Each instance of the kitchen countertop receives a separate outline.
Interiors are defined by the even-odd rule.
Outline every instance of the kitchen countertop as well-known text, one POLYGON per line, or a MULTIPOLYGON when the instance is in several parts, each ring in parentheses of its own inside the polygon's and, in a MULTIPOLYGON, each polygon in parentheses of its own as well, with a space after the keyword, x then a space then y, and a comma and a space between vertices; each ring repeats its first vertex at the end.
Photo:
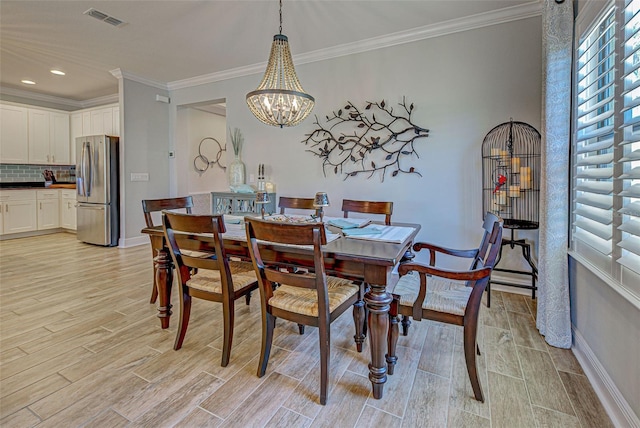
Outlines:
POLYGON ((48 188, 68 189, 76 189, 76 184, 74 183, 62 183, 58 182, 60 183, 55 183, 50 185, 48 188))
POLYGON ((51 185, 47 187, 44 181, 40 182, 0 182, 0 189, 9 190, 15 190, 44 189, 46 188, 57 189, 63 188, 68 189, 75 189, 77 185, 73 182, 58 182, 51 185))

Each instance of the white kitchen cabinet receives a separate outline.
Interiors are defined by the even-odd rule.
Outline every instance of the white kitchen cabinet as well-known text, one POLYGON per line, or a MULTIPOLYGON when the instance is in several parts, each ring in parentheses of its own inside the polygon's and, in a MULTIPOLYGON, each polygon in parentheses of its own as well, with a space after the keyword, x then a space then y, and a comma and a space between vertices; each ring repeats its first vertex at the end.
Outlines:
POLYGON ((75 165, 76 163, 76 139, 84 135, 83 132, 83 113, 75 113, 70 116, 70 164, 75 165))
POLYGON ((0 106, 0 163, 12 163, 23 164, 28 163, 28 113, 27 108, 18 106, 4 104, 0 106))
POLYGON ((85 135, 114 135, 114 107, 108 107, 91 111, 91 131, 89 134, 85 133, 85 135))
POLYGON ((71 115, 71 134, 77 136, 104 135, 111 135, 118 136, 119 132, 119 106, 114 105, 106 107, 100 107, 77 111, 71 115))
POLYGON ((32 190, 6 190, 0 192, 1 225, 0 230, 0 234, 8 234, 35 231, 37 226, 36 191, 32 190))
POLYGON ((91 111, 82 111, 82 126, 83 132, 81 136, 92 135, 91 130, 91 111))
POLYGON ((60 220, 60 226, 65 229, 76 230, 77 219, 76 198, 76 190, 61 190, 60 220))
POLYGON ((91 111, 91 123, 90 132, 84 135, 99 135, 104 134, 104 127, 103 120, 102 111, 98 110, 93 110, 95 111, 91 111))
POLYGON ((29 163, 44 164, 48 164, 50 155, 50 114, 48 111, 33 109, 28 109, 28 133, 29 163))
POLYGON ((103 124, 103 133, 106 135, 114 135, 113 122, 113 108, 107 108, 101 110, 102 114, 103 124))
POLYGON ((70 130, 69 115, 66 113, 60 113, 50 112, 50 146, 51 164, 61 164, 66 165, 70 164, 70 130))
POLYGON ((60 227, 60 208, 59 191, 56 189, 52 189, 48 190, 37 190, 37 203, 38 207, 37 216, 37 229, 42 230, 51 229, 60 227))
POLYGON ((69 134, 69 114, 60 112, 53 112, 28 108, 28 131, 29 163, 34 164, 43 164, 48 165, 61 164, 65 165, 70 163, 69 134))
POLYGON ((69 116, 67 112, 34 108, 24 105, 0 104, 0 163, 58 165, 71 165, 70 136, 70 125, 69 116))

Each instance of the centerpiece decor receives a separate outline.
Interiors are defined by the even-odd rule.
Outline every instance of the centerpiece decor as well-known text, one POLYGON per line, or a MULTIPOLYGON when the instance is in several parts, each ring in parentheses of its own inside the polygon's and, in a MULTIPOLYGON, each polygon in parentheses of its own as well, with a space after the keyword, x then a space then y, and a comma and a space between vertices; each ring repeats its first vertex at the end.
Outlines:
POLYGON ((238 128, 234 128, 234 130, 229 129, 230 137, 234 153, 234 160, 227 166, 229 183, 232 190, 234 186, 237 186, 245 184, 246 169, 244 164, 241 159, 241 154, 244 138, 241 132, 238 128))
POLYGON ((326 116, 327 125, 322 125, 316 116, 315 123, 319 127, 306 136, 302 143, 311 147, 307 151, 322 159, 324 176, 328 170, 337 175, 344 174, 344 179, 359 176, 371 177, 378 174, 382 183, 388 172, 393 178, 401 173, 422 176, 414 167, 405 165, 411 157, 419 157, 414 144, 419 140, 429 136, 429 130, 413 123, 414 103, 407 104, 404 96, 397 112, 383 100, 379 102, 369 102, 361 109, 350 101, 343 107, 326 116))
POLYGON ((263 191, 258 191, 256 194, 256 198, 255 203, 261 207, 261 217, 263 221, 265 218, 265 204, 269 203, 270 201, 269 195, 267 192, 263 191))
POLYGON ((313 206, 317 208, 319 213, 319 221, 323 223, 324 212, 323 208, 328 206, 330 205, 328 195, 326 192, 317 192, 314 198, 314 201, 313 206))

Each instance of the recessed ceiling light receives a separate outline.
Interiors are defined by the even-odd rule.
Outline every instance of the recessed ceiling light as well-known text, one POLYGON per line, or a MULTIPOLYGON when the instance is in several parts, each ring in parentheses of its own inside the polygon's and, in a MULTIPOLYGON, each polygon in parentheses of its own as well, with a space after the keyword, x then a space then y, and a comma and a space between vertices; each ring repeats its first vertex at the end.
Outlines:
POLYGON ((56 69, 54 69, 50 70, 51 73, 57 75, 64 76, 66 73, 60 70, 56 69))
POLYGON ((37 83, 31 80, 25 79, 24 79, 20 81, 22 82, 22 83, 30 85, 34 85, 37 83))

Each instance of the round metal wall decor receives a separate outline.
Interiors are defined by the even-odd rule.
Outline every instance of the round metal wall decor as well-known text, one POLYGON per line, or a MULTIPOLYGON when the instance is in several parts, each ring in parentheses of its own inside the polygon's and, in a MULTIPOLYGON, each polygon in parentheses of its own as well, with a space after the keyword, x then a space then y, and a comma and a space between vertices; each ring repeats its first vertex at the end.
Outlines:
POLYGON ((223 152, 226 152, 226 145, 223 147, 218 140, 212 137, 205 137, 200 142, 198 148, 198 156, 195 157, 193 162, 194 168, 199 174, 203 174, 208 168, 217 165, 223 170, 226 170, 226 166, 222 165, 221 161, 223 152))

